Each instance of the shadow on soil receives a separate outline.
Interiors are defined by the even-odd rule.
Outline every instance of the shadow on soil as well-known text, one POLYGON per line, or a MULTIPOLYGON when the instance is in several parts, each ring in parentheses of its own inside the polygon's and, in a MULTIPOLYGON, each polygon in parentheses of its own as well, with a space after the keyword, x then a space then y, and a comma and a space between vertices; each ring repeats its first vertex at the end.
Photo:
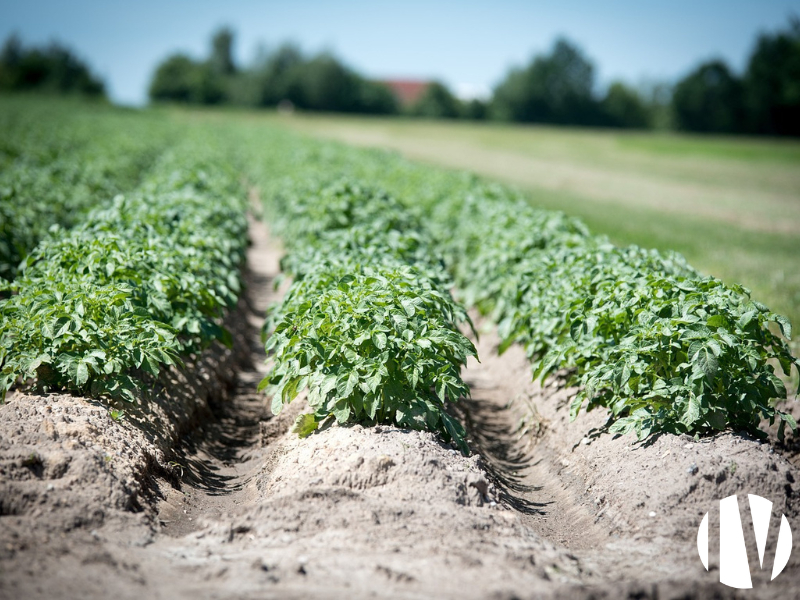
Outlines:
POLYGON ((508 408, 476 396, 459 400, 458 415, 467 429, 470 445, 482 456, 485 469, 497 487, 499 494, 499 500, 521 513, 543 515, 547 512, 545 508, 549 503, 534 502, 526 496, 542 488, 524 483, 525 471, 536 464, 526 445, 514 435, 514 422, 508 408))
POLYGON ((188 485, 211 496, 223 496, 239 490, 248 482, 241 477, 233 465, 246 461, 251 451, 259 445, 262 423, 271 418, 264 396, 256 391, 262 375, 255 367, 255 361, 263 349, 257 341, 260 337, 260 328, 255 324, 264 320, 262 312, 248 291, 272 286, 272 278, 246 271, 245 278, 244 308, 235 320, 225 324, 244 347, 237 359, 239 370, 230 388, 209 399, 209 413, 194 428, 183 437, 175 449, 173 462, 181 484, 188 485))

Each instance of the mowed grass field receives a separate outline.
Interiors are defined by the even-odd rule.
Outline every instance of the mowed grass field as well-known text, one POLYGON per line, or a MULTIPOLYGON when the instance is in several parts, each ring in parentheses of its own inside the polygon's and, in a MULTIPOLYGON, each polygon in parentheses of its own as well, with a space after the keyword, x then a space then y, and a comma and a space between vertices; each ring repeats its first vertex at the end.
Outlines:
POLYGON ((675 250, 685 255, 696 268, 730 282, 739 282, 752 290, 754 297, 789 317, 800 330, 800 142, 796 141, 527 126, 309 115, 270 115, 263 119, 301 132, 361 146, 394 149, 409 158, 451 168, 464 169, 511 184, 526 192, 532 203, 543 208, 556 209, 581 217, 594 232, 606 234, 616 243, 675 250))

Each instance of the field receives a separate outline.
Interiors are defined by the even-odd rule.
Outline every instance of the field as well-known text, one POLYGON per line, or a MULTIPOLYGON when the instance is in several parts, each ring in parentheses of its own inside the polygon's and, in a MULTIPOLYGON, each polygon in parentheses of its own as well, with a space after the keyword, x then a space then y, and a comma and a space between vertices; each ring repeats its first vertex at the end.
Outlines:
MULTIPOLYGON (((718 499, 736 494, 748 530, 744 495, 756 493, 772 501, 772 521, 798 523, 797 358, 792 354, 790 321, 797 281, 788 255, 796 243, 797 147, 789 144, 627 136, 597 133, 165 109, 133 112, 95 103, 0 97, 8 133, 0 146, 1 274, 0 316, 0 597, 329 598, 675 598, 739 597, 724 582, 717 535, 709 536, 709 571, 699 561, 696 531, 704 514, 719 528, 718 499), (403 155, 319 140, 319 136, 400 149, 403 155), (764 241, 752 253, 729 233, 764 241)), ((798 593, 800 558, 768 551, 762 572, 754 535, 741 539, 759 598, 785 598, 798 593)))
POLYGON ((703 272, 746 285, 778 311, 800 323, 800 274, 796 259, 800 249, 800 143, 792 141, 604 131, 493 124, 482 125, 408 120, 294 115, 273 121, 311 135, 335 139, 362 146, 392 149, 409 158, 456 169, 465 169, 524 188, 534 205, 580 216, 594 232, 606 234, 616 243, 678 251, 703 272))

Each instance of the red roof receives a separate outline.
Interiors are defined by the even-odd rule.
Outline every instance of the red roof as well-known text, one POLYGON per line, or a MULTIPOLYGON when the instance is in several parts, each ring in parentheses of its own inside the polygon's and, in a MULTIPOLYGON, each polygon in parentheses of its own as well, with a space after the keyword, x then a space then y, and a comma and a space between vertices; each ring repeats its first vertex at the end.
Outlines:
POLYGON ((415 104, 419 99, 429 84, 430 81, 398 79, 392 80, 383 80, 382 83, 391 89, 402 105, 407 106, 415 104))

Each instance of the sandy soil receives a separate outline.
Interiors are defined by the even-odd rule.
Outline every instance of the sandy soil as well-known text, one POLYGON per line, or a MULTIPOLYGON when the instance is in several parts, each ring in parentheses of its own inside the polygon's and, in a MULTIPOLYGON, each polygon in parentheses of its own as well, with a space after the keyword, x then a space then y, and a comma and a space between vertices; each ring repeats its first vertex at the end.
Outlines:
MULTIPOLYGON (((758 494, 773 501, 773 527, 784 513, 793 524, 800 514, 796 449, 762 443, 744 434, 726 433, 698 441, 688 436, 661 436, 639 444, 632 436, 618 437, 598 433, 606 420, 600 413, 583 413, 570 424, 567 407, 575 390, 564 387, 559 379, 550 380, 545 387, 530 382, 524 350, 515 346, 499 357, 495 351, 499 340, 492 329, 483 334, 478 349, 483 363, 470 363, 466 375, 474 394, 466 411, 472 434, 491 468, 502 478, 514 475, 507 485, 516 499, 542 508, 525 520, 535 532, 573 551, 582 563, 603 574, 602 591, 615 588, 612 582, 632 579, 653 584, 644 597, 692 597, 701 588, 724 597, 733 591, 712 581, 718 578, 718 536, 710 540, 710 572, 704 572, 696 551, 697 526, 708 511, 712 528, 718 525, 717 500, 738 493, 750 556, 757 556, 746 494, 758 494)), ((762 572, 756 559, 750 566, 758 597, 796 597, 800 592, 800 555, 796 552, 780 578, 766 586, 773 559, 768 549, 762 572)))
MULTIPOLYGON (((278 293, 271 290, 280 252, 260 224, 252 223, 247 295, 229 321, 240 354, 214 347, 182 373, 173 373, 146 412, 131 412, 118 423, 102 405, 76 397, 16 395, 0 409, 0 598, 423 598, 784 598, 800 596, 800 553, 796 552, 785 572, 770 585, 753 562, 757 590, 738 593, 717 583, 715 537, 711 534, 711 573, 705 572, 697 556, 695 537, 700 518, 708 510, 714 527, 716 500, 732 494, 757 493, 774 501, 776 511, 798 524, 798 468, 775 446, 730 433, 706 440, 664 436, 645 444, 595 433, 604 419, 591 413, 570 424, 560 406, 575 392, 553 381, 543 388, 530 382, 527 362, 519 347, 497 357, 495 335, 489 327, 477 345, 483 363, 471 362, 465 374, 474 394, 458 413, 468 425, 475 454, 466 458, 431 434, 389 428, 331 427, 303 441, 286 431, 304 405, 301 398, 277 418, 270 414, 263 396, 253 391, 264 370, 258 316, 278 293)), ((752 532, 745 501, 741 503, 745 530, 752 532)), ((772 568, 770 549, 764 567, 772 568)))

